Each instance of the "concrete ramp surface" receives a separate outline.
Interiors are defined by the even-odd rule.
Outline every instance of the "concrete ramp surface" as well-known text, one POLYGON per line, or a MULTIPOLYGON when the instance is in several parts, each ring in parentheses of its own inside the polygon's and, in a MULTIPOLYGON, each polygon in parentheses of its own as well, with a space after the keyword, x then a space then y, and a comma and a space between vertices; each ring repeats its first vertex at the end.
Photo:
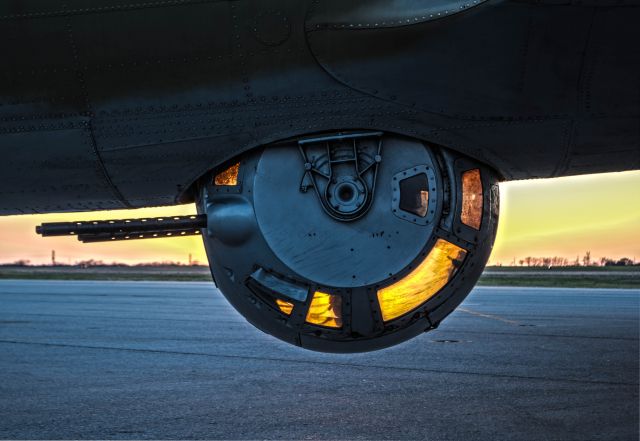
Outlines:
POLYGON ((292 347, 256 330, 241 318, 210 283, 12 281, 0 280, 0 439, 141 439, 145 438, 282 439, 638 439, 638 400, 640 291, 596 289, 476 288, 464 303, 439 329, 393 348, 365 354, 340 355, 316 353, 292 347))

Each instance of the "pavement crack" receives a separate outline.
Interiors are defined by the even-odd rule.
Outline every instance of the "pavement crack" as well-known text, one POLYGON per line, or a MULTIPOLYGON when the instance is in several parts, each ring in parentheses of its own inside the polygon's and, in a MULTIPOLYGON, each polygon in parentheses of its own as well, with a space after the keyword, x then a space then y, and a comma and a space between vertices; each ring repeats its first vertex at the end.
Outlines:
POLYGON ((390 369, 401 371, 420 372, 438 374, 446 374, 472 376, 479 376, 492 378, 511 379, 568 383, 609 385, 614 386, 639 386, 639 383, 622 382, 598 380, 582 380, 567 378, 557 378, 496 373, 465 371, 419 368, 400 366, 384 366, 380 365, 322 361, 316 360, 305 360, 271 357, 265 357, 195 352, 181 351, 172 351, 153 349, 129 348, 121 347, 80 345, 56 343, 34 342, 7 340, 0 340, 0 344, 31 345, 37 346, 82 349, 121 351, 144 353, 191 356, 259 361, 281 362, 299 364, 332 366, 353 368, 390 369))

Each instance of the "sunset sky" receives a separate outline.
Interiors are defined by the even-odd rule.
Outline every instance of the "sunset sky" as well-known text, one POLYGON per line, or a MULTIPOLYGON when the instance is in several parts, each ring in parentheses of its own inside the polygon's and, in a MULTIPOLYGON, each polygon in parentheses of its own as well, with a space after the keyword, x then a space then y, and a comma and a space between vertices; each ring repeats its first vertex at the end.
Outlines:
MULTIPOLYGON (((541 180, 501 183, 500 221, 496 242, 490 263, 508 264, 528 256, 562 256, 572 260, 588 251, 595 260, 605 256, 612 258, 626 257, 640 259, 640 171, 541 180)), ((93 244, 82 244, 73 238, 41 238, 34 233, 35 225, 46 222, 175 215, 195 213, 193 205, 122 211, 0 217, 0 264, 27 258, 32 264, 50 263, 51 251, 55 249, 58 262, 67 263, 90 259, 131 263, 158 261, 176 261, 187 263, 189 254, 202 263, 207 262, 200 237, 194 237, 93 244)))

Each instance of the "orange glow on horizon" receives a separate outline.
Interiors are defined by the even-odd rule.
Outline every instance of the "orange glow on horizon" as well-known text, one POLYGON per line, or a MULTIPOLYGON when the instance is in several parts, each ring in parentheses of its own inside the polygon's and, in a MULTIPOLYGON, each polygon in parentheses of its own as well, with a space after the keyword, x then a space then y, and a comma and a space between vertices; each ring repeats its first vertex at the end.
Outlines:
MULTIPOLYGON (((601 257, 640 259, 640 171, 625 172, 552 179, 508 182, 501 184, 501 206, 498 234, 489 264, 509 264, 529 256, 538 257, 554 256, 567 257, 570 261, 590 250, 595 261, 601 257)), ((181 206, 99 212, 14 216, 0 217, 0 264, 25 259, 34 264, 46 264, 51 262, 51 251, 55 250, 58 263, 69 263, 90 259, 133 264, 144 262, 174 261, 187 264, 190 253, 193 260, 205 264, 206 258, 201 236, 189 237, 89 244, 82 244, 72 237, 55 237, 43 238, 35 234, 35 226, 43 222, 187 215, 195 213, 195 207, 191 204, 181 206)))
POLYGON ((535 257, 550 257, 557 256, 567 258, 571 263, 589 251, 594 261, 603 257, 640 259, 640 171, 626 172, 577 176, 551 179, 508 182, 500 185, 500 218, 496 240, 489 263, 508 265, 530 256, 535 257))
POLYGON ((194 214, 196 210, 193 204, 179 206, 77 213, 60 213, 41 215, 28 215, 0 217, 0 263, 8 263, 23 259, 28 260, 33 264, 51 264, 51 251, 55 249, 57 262, 64 264, 72 264, 78 261, 89 260, 100 260, 106 263, 118 262, 130 264, 169 261, 187 264, 191 253, 192 262, 206 264, 207 260, 202 241, 202 237, 198 236, 92 243, 82 244, 73 236, 51 237, 41 237, 35 233, 35 226, 45 222, 61 222, 84 221, 96 219, 104 220, 130 218, 161 217, 177 216, 194 214))

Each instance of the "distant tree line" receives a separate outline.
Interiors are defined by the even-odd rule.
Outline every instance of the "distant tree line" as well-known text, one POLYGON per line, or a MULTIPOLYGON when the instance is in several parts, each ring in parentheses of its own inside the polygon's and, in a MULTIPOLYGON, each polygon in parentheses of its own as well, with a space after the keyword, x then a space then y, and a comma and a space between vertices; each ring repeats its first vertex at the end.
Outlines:
MULTIPOLYGON (((640 266, 640 262, 637 263, 632 259, 625 257, 616 260, 607 257, 603 257, 599 259, 593 259, 590 252, 588 250, 582 257, 576 256, 575 260, 559 256, 547 257, 536 257, 528 256, 516 262, 515 258, 510 265, 514 266, 518 265, 522 267, 573 267, 580 266, 584 267, 597 266, 640 266)), ((79 261, 74 264, 55 263, 54 266, 78 267, 82 268, 105 267, 171 267, 202 266, 199 261, 190 259, 190 263, 185 263, 170 261, 149 262, 134 264, 121 263, 117 262, 107 263, 101 260, 96 260, 92 259, 79 261)), ((42 265, 31 265, 30 260, 22 259, 11 263, 5 264, 0 264, 0 266, 16 266, 20 267, 33 266, 44 266, 42 265)), ((503 266, 499 262, 496 266, 503 266)))
POLYGON ((108 263, 101 260, 97 260, 91 259, 78 261, 74 264, 56 263, 53 265, 31 265, 30 260, 22 259, 10 263, 0 264, 0 266, 25 267, 32 266, 48 266, 71 267, 87 268, 108 267, 174 267, 197 266, 202 266, 197 260, 193 260, 190 264, 172 261, 149 262, 145 262, 134 264, 130 264, 118 262, 114 262, 108 263))
POLYGON ((518 261, 519 266, 534 267, 556 267, 579 266, 589 267, 590 266, 629 266, 640 265, 640 264, 629 258, 625 257, 615 260, 607 257, 603 257, 598 260, 592 258, 589 250, 581 257, 577 255, 575 260, 570 260, 566 258, 557 256, 551 257, 534 257, 528 256, 518 261))
POLYGON ((601 266, 629 266, 640 265, 640 263, 636 263, 631 259, 624 257, 618 260, 611 259, 604 257, 602 258, 601 259, 601 266))

